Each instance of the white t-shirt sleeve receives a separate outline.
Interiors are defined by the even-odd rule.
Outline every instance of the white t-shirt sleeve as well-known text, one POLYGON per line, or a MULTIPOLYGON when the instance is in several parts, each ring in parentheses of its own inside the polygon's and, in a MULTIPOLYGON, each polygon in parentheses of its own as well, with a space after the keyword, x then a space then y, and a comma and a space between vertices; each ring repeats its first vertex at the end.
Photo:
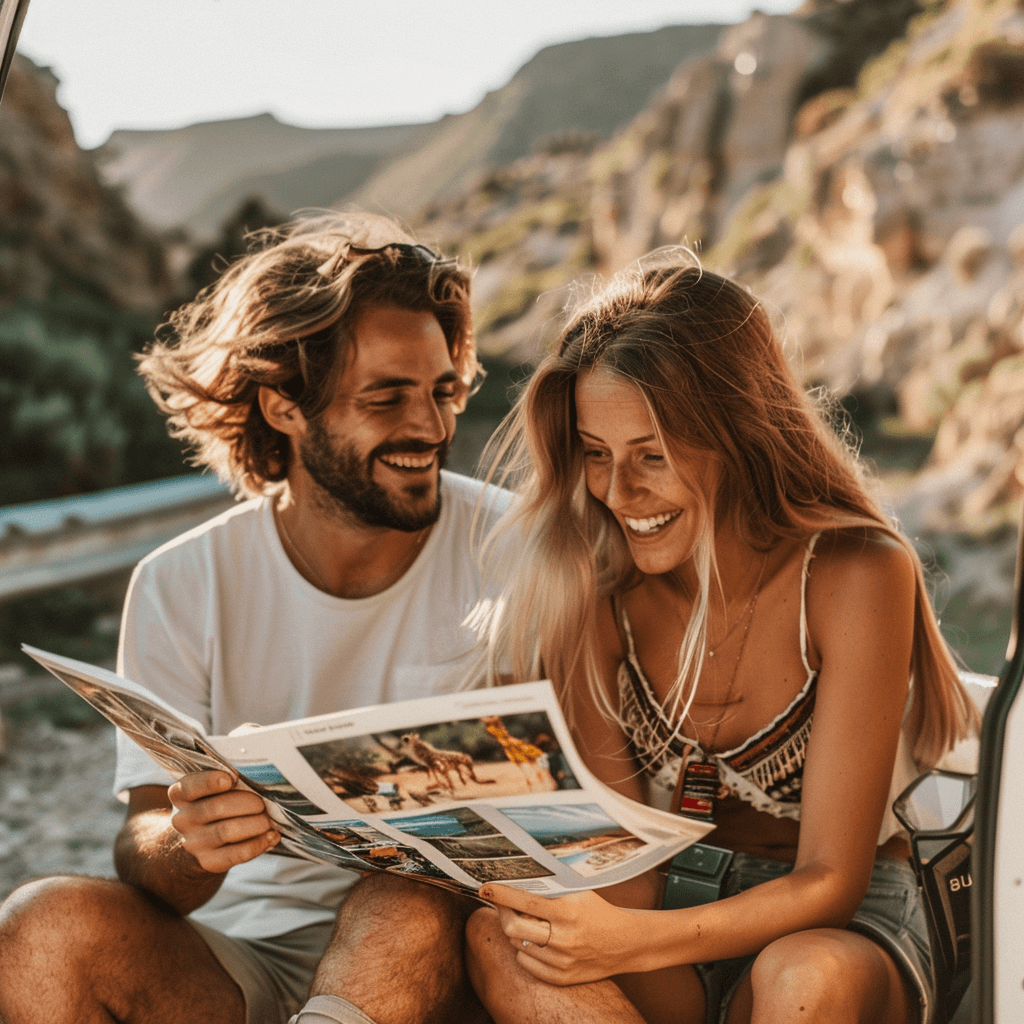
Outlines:
MULTIPOLYGON (((128 591, 122 623, 118 659, 118 673, 161 697, 177 709, 209 727, 209 685, 195 640, 183 626, 193 617, 175 618, 171 591, 161 585, 161 577, 152 564, 144 562, 136 570, 128 591)), ((140 747, 118 730, 114 794, 126 801, 128 789, 143 785, 170 785, 174 779, 140 747)))

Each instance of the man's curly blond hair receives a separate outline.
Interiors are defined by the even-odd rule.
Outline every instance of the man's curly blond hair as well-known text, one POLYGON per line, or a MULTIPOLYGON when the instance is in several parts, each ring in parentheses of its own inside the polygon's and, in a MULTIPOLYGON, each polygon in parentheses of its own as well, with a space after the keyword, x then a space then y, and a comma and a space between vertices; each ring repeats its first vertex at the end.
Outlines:
POLYGON ((433 313, 442 328, 461 386, 455 409, 461 411, 481 371, 476 356, 469 303, 470 275, 456 260, 435 259, 392 219, 372 214, 323 213, 253 234, 249 253, 227 268, 216 282, 170 316, 140 360, 139 369, 154 400, 167 416, 170 434, 188 443, 193 464, 211 468, 238 493, 248 496, 273 492, 289 472, 289 439, 266 422, 259 404, 259 388, 265 385, 293 398, 306 419, 316 418, 330 403, 357 317, 369 306, 390 306, 433 313), (362 254, 357 249, 382 250, 362 254))

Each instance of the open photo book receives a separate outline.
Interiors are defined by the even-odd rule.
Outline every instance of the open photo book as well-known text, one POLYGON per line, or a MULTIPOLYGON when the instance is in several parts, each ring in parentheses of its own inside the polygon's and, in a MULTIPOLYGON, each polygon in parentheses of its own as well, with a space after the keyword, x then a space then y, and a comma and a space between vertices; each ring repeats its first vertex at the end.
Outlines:
POLYGON ((137 684, 100 668, 25 646, 23 650, 92 705, 175 777, 201 770, 223 770, 261 797, 282 839, 274 851, 358 871, 385 870, 469 893, 494 880, 550 897, 621 882, 664 862, 708 833, 712 826, 647 807, 618 794, 590 774, 574 747, 550 681, 476 690, 345 711, 272 725, 245 725, 226 736, 207 736, 201 726, 137 684))

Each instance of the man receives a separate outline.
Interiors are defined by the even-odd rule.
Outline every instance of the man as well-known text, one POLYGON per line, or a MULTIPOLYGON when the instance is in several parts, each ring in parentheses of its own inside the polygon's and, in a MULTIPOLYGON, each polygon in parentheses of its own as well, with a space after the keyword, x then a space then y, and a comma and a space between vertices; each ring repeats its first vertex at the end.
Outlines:
MULTIPOLYGON (((487 523, 500 513, 506 494, 440 470, 456 423, 478 371, 470 323, 467 273, 453 261, 440 259, 383 217, 327 216, 262 236, 262 247, 232 266, 213 287, 172 317, 170 334, 152 346, 140 368, 175 433, 192 445, 196 462, 213 469, 252 499, 167 545, 139 564, 126 600, 118 668, 218 734, 250 721, 268 723, 446 691, 464 676, 475 637, 462 623, 482 596, 469 536, 478 504, 487 523)), ((395 1024, 461 1019, 479 1007, 463 979, 460 938, 467 908, 435 888, 381 875, 365 878, 343 902, 354 876, 340 869, 269 855, 279 839, 257 795, 232 788, 226 773, 204 771, 173 782, 143 752, 120 736, 116 790, 127 795, 128 813, 114 850, 119 882, 81 878, 43 879, 18 889, 0 911, 0 1016, 6 1024, 95 1021, 283 1024, 312 991, 314 997, 293 1021, 395 1024)))

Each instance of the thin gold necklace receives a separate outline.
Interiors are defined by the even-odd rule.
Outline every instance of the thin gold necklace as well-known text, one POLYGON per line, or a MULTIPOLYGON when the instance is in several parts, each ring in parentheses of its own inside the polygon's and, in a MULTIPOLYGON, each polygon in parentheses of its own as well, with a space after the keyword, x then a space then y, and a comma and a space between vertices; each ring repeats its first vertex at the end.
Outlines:
MULTIPOLYGON (((733 692, 753 619, 758 598, 761 591, 763 578, 768 556, 766 551, 754 589, 743 619, 745 623, 736 659, 727 689, 724 698, 720 701, 694 701, 694 703, 711 704, 722 707, 726 707, 743 701, 743 696, 739 695, 733 700, 733 692)), ((725 717, 723 714, 715 724, 713 733, 704 750, 710 750, 714 747, 718 733, 725 717)))
MULTIPOLYGON (((717 642, 713 647, 709 647, 706 652, 706 656, 713 659, 734 633, 749 611, 749 601, 747 607, 742 615, 736 617, 733 621, 732 625, 728 627, 725 633, 717 642)), ((680 581, 684 591, 684 595, 692 601, 687 587, 680 581)))
MULTIPOLYGON (((322 575, 314 568, 303 554, 291 535, 275 503, 273 510, 274 520, 279 524, 288 549, 295 555, 307 577, 313 577, 310 581, 319 589, 334 597, 333 589, 326 584, 322 575)), ((420 531, 415 544, 411 550, 410 556, 398 575, 398 578, 405 573, 415 560, 430 531, 429 527, 420 531)))
MULTIPOLYGON (((724 715, 715 723, 713 732, 708 742, 702 745, 703 751, 701 759, 682 765, 673 804, 677 799, 676 812, 685 816, 708 822, 713 821, 716 799, 720 786, 719 767, 710 759, 724 715)), ((766 551, 745 619, 746 623, 736 661, 723 705, 729 705, 748 637, 768 558, 766 551)))
POLYGON ((714 647, 707 650, 707 658, 714 658, 716 654, 724 645, 729 639, 735 631, 738 626, 743 620, 745 616, 738 616, 727 630, 714 647))
POLYGON ((276 523, 280 526, 282 534, 287 543, 288 547, 298 560, 307 577, 313 577, 310 581, 319 589, 331 595, 332 591, 321 575, 307 560, 292 537, 275 503, 273 511, 276 523))

